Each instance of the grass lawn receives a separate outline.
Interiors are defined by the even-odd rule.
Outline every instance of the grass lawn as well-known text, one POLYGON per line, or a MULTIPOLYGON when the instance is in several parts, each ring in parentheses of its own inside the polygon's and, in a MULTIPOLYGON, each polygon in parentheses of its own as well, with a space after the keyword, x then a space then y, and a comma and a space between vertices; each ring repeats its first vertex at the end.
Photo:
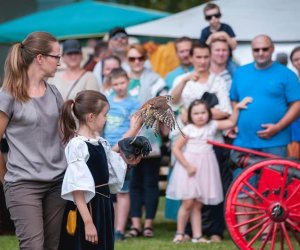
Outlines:
MULTIPOLYGON (((201 244, 186 243, 178 244, 171 243, 176 229, 176 223, 174 222, 165 220, 163 215, 164 213, 164 199, 160 198, 159 208, 155 222, 155 237, 151 239, 146 239, 142 237, 134 239, 129 239, 122 242, 117 242, 116 245, 115 250, 166 250, 170 249, 179 250, 179 249, 186 250, 200 249, 215 250, 233 250, 237 249, 233 242, 231 240, 227 233, 225 236, 225 240, 221 243, 201 244)), ((0 236, 0 250, 18 250, 18 244, 16 238, 13 236, 0 236)))

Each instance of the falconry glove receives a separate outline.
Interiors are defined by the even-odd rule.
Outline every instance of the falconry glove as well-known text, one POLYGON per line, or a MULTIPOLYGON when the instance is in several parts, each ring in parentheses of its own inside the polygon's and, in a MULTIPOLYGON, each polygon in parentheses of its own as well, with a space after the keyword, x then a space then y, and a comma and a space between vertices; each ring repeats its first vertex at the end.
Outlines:
POLYGON ((137 157, 141 155, 144 157, 149 155, 150 151, 152 151, 152 149, 151 145, 149 141, 146 137, 142 136, 137 136, 134 141, 134 137, 131 137, 125 138, 119 141, 118 144, 120 149, 124 154, 126 158, 137 157))

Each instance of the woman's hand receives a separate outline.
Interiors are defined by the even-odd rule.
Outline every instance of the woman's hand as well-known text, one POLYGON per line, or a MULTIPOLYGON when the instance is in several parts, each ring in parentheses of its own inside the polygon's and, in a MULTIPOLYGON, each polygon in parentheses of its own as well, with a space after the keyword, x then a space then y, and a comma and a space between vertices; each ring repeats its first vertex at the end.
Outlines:
POLYGON ((195 71, 193 71, 193 72, 186 76, 183 80, 186 82, 190 81, 190 80, 194 81, 198 81, 200 77, 199 73, 195 71))
POLYGON ((94 224, 92 223, 94 222, 90 222, 85 224, 85 237, 86 241, 88 241, 93 244, 98 244, 98 237, 96 228, 94 224))

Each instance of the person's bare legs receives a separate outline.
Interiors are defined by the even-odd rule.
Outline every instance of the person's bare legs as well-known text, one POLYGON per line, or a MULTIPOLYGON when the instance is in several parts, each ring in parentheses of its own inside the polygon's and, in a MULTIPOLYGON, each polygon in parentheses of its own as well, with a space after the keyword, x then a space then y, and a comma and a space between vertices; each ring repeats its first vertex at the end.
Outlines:
POLYGON ((129 193, 119 193, 117 194, 116 213, 116 221, 115 225, 116 231, 118 231, 124 234, 125 229, 128 217, 130 205, 130 198, 129 193))
POLYGON ((192 228, 193 238, 198 238, 202 236, 202 225, 201 214, 202 204, 199 202, 195 200, 192 208, 191 213, 190 219, 192 228))
POLYGON ((185 229, 185 227, 190 216, 191 210, 193 206, 194 202, 193 198, 188 200, 182 200, 181 206, 180 207, 178 211, 177 220, 177 228, 175 236, 173 240, 173 242, 178 242, 183 241, 185 229))

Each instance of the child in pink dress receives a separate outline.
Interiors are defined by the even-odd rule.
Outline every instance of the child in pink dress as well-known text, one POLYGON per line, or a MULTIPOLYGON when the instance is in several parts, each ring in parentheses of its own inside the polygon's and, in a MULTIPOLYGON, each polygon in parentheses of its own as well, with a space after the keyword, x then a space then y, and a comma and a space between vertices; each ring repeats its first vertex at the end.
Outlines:
POLYGON ((212 114, 206 103, 201 100, 196 100, 191 103, 188 110, 188 120, 189 124, 182 129, 186 136, 180 136, 173 147, 173 152, 177 159, 166 192, 166 197, 175 200, 183 200, 178 212, 177 223, 177 230, 173 242, 177 243, 183 241, 184 237, 184 230, 189 217, 191 222, 193 234, 192 242, 197 243, 208 243, 209 241, 202 237, 201 216, 201 209, 203 204, 210 205, 216 205, 223 201, 223 194, 218 164, 212 145, 207 144, 207 140, 213 140, 215 134, 217 130, 222 130, 232 128, 236 123, 240 109, 245 109, 247 104, 253 100, 248 96, 235 106, 232 114, 229 119, 217 121, 211 120, 212 114))

